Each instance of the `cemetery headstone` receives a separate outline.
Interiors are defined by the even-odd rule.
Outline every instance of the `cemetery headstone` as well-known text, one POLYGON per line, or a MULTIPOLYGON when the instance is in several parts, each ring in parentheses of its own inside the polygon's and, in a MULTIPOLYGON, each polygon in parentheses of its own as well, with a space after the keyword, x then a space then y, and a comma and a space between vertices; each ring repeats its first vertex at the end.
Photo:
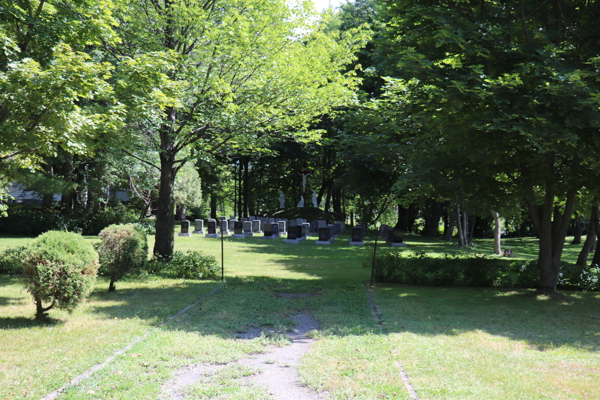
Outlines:
POLYGON ((299 225, 296 225, 289 228, 287 238, 284 242, 287 243, 295 244, 299 244, 303 239, 302 233, 303 227, 299 225))
POLYGON ((286 233, 287 231, 286 226, 286 222, 284 221, 279 221, 278 224, 279 231, 280 235, 286 233))
POLYGON ((220 223, 220 234, 223 235, 228 235, 229 233, 228 225, 228 221, 226 220, 221 220, 220 223))
POLYGON ((252 221, 246 221, 244 222, 243 223, 243 230, 244 236, 253 236, 252 227, 252 221))
POLYGON ((258 234, 262 233, 261 228, 261 221, 256 219, 252 221, 251 220, 252 226, 252 231, 253 233, 258 234))
POLYGON ((197 234, 204 234, 203 226, 204 222, 204 220, 202 219, 195 219, 195 231, 192 233, 197 234))
POLYGON ((190 222, 187 220, 182 220, 181 222, 181 226, 179 236, 192 236, 191 232, 190 234, 189 232, 189 228, 190 222))
POLYGON ((392 247, 405 247, 406 245, 403 241, 403 231, 394 229, 390 229, 390 231, 388 231, 392 234, 388 236, 389 240, 388 241, 392 247))
POLYGON ((322 227, 324 228, 319 228, 319 237, 317 241, 316 240, 316 244, 326 245, 330 245, 332 242, 331 232, 331 228, 329 227, 322 227))
POLYGON ((266 223, 263 227, 264 234, 263 238, 268 239, 272 239, 272 224, 266 223))
POLYGON ((215 219, 208 219, 207 224, 207 229, 208 233, 207 233, 206 237, 210 237, 215 238, 217 237, 217 232, 216 228, 217 224, 215 219))
POLYGON ((245 236, 243 230, 243 222, 239 221, 235 221, 234 224, 234 234, 231 236, 234 238, 244 238, 245 236))
POLYGON ((306 222, 305 221, 302 225, 303 229, 304 238, 308 238, 306 237, 310 236, 310 224, 306 222))
POLYGON ((272 226, 272 236, 273 238, 277 237, 280 237, 279 226, 280 225, 276 222, 275 222, 271 224, 272 226))
POLYGON ((364 246, 364 230, 359 226, 352 228, 351 237, 349 241, 349 245, 360 246, 364 246))

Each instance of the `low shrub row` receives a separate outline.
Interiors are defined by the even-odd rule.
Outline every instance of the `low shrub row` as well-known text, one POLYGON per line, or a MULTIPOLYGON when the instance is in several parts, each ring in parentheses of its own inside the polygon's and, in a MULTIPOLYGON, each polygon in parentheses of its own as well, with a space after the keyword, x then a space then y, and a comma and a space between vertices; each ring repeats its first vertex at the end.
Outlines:
MULTIPOLYGON (((470 256, 462 256, 446 255, 441 258, 428 257, 423 251, 407 257, 402 252, 385 250, 378 253, 376 260, 375 277, 376 282, 400 283, 404 284, 434 286, 506 287, 535 288, 539 280, 539 269, 536 260, 509 260, 478 255, 470 256)), ((600 266, 584 267, 572 264, 562 263, 559 273, 558 286, 563 289, 586 290, 600 290, 600 266)), ((365 262, 365 267, 371 267, 371 259, 365 262)))
POLYGON ((6 217, 0 217, 0 233, 13 235, 36 236, 48 231, 55 230, 77 232, 86 235, 98 235, 101 230, 113 224, 123 224, 136 222, 137 218, 136 214, 120 203, 115 205, 94 213, 84 210, 79 211, 67 216, 62 215, 60 208, 43 209, 35 207, 19 205, 15 206, 11 206, 6 217))
POLYGON ((168 277, 186 279, 217 279, 219 269, 216 259, 212 256, 208 256, 198 251, 188 251, 185 253, 176 250, 171 258, 164 258, 156 255, 148 264, 148 272, 152 274, 159 274, 168 277))

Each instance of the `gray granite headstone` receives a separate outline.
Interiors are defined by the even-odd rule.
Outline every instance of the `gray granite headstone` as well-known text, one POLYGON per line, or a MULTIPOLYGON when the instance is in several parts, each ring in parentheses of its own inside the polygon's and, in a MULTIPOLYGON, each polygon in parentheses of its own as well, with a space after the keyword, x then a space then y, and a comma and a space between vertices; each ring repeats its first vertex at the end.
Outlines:
POLYGON ((204 220, 202 219, 195 219, 195 231, 192 233, 197 234, 202 234, 204 233, 203 228, 204 220))
POLYGON ((221 220, 220 223, 220 233, 221 235, 225 235, 229 234, 228 220, 221 220))
POLYGON ((182 220, 181 223, 181 229, 179 235, 180 236, 192 236, 191 232, 190 234, 189 232, 189 228, 190 222, 187 220, 182 220))
POLYGON ((243 231, 245 236, 253 236, 252 227, 252 221, 246 221, 244 222, 243 223, 243 231))
POLYGON ((261 233, 261 221, 259 220, 253 220, 252 222, 251 220, 252 226, 252 232, 257 234, 261 233))
POLYGON ((278 222, 279 228, 279 233, 282 234, 286 233, 287 232, 286 227, 286 222, 284 221, 280 221, 278 222))

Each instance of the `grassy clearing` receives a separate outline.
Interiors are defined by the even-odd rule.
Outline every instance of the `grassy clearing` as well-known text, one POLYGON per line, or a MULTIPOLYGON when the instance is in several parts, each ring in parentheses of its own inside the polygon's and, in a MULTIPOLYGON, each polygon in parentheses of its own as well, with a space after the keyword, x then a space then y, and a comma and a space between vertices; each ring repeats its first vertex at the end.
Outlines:
MULTIPOLYGON (((227 238, 225 242, 226 285, 181 316, 161 326, 168 318, 218 286, 220 282, 209 282, 157 279, 117 282, 117 292, 107 294, 108 282, 101 277, 90 299, 72 314, 51 310, 51 323, 41 325, 33 320, 34 306, 16 278, 0 277, 0 341, 11 344, 0 349, 0 398, 41 398, 151 329, 153 333, 106 367, 59 397, 67 399, 162 399, 161 388, 179 369, 201 364, 222 366, 255 353, 269 352, 269 347, 287 345, 284 333, 294 326, 290 317, 301 311, 310 313, 321 323, 321 330, 313 334, 318 340, 298 368, 304 383, 337 399, 410 398, 399 374, 402 365, 421 399, 529 399, 546 398, 569 399, 598 398, 600 367, 600 293, 567 293, 565 299, 555 300, 535 296, 532 292, 483 289, 379 286, 373 292, 383 317, 383 325, 377 325, 371 313, 363 285, 370 273, 360 265, 370 255, 370 247, 351 247, 342 238, 330 246, 316 246, 312 238, 296 246, 257 238, 238 240, 227 238), (238 340, 235 335, 252 329, 263 331, 262 337, 251 340, 238 340), (277 293, 309 293, 309 297, 288 299, 277 293)), ((188 399, 270 399, 266 392, 245 386, 242 375, 258 371, 242 371, 226 365, 213 378, 202 380, 184 390, 188 399)), ((220 259, 220 240, 195 237, 176 237, 176 250, 201 250, 220 259)), ((408 236, 409 251, 428 249, 436 254, 460 251, 454 245, 408 236)), ((1 238, 0 249, 25 244, 28 238, 1 238)), ((516 253, 526 257, 535 245, 533 240, 520 240, 523 250, 516 253)), ((475 250, 485 250, 485 240, 475 250)))

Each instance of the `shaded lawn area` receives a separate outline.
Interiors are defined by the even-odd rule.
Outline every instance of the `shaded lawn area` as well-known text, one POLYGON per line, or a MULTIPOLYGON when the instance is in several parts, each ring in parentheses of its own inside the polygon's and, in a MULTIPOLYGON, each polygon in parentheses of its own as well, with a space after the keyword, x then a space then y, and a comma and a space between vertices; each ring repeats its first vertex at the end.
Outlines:
MULTIPOLYGON (((347 235, 330 246, 316 246, 314 237, 296 246, 257 238, 225 241, 225 286, 167 324, 161 325, 166 319, 218 287, 220 283, 155 278, 118 282, 115 293, 107 293, 108 281, 101 277, 90 299, 71 315, 59 310, 49 312, 53 320, 43 325, 33 320, 34 306, 16 278, 0 277, 0 340, 9 344, 0 349, 0 398, 41 398, 151 329, 150 336, 93 376, 67 391, 59 398, 154 399, 161 397, 161 387, 178 369, 195 364, 223 364, 288 343, 283 334, 294 326, 291 317, 298 312, 310 312, 322 326, 314 335, 318 340, 301 363, 300 374, 303 383, 336 399, 410 399, 399 373, 404 369, 421 399, 574 399, 597 398, 600 388, 600 293, 568 292, 559 300, 540 297, 527 290, 416 287, 400 285, 377 286, 373 290, 383 321, 378 325, 371 313, 364 284, 369 278, 369 270, 361 265, 370 258, 371 248, 347 246, 347 235), (263 330, 263 337, 248 341, 236 340, 236 335, 251 329, 263 330), (281 298, 278 293, 310 293, 308 297, 293 299, 281 298)), ((195 237, 176 237, 177 250, 201 250, 220 259, 220 240, 195 237)), ((408 235, 406 251, 431 248, 437 254, 459 250, 453 245, 408 235)), ((217 399, 222 389, 216 381, 211 389, 217 399)), ((0 239, 0 248, 10 241, 27 239, 0 239)), ((236 393, 243 393, 243 380, 236 393)), ((524 240, 524 248, 535 245, 524 240)))

